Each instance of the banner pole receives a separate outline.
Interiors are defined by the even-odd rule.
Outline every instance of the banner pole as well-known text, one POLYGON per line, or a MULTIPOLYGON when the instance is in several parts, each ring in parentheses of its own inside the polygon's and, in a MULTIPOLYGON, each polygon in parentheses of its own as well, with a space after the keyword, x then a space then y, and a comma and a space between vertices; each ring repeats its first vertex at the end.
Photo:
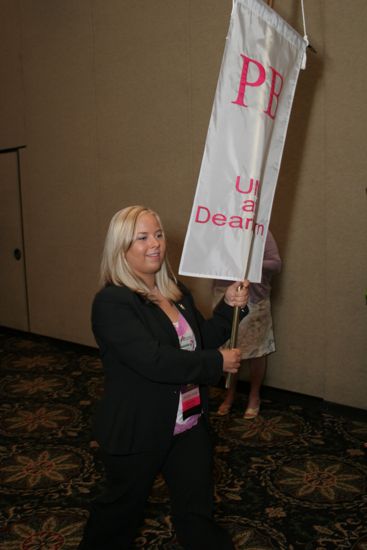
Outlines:
MULTIPOLYGON (((233 310, 231 333, 228 346, 230 350, 237 346, 238 329, 239 327, 240 307, 239 306, 235 306, 233 310)), ((246 260, 244 269, 245 279, 247 279, 249 268, 249 260, 251 255, 254 242, 254 234, 252 230, 249 239, 250 243, 248 256, 246 260)), ((227 373, 225 383, 225 389, 229 389, 231 384, 231 373, 227 373)), ((256 205, 256 209, 254 215, 256 219, 258 207, 256 199, 254 199, 256 205)), ((238 287, 237 291, 241 290, 243 286, 242 282, 238 287)))
MULTIPOLYGON (((239 305, 234 307, 232 322, 231 334, 229 342, 229 349, 232 349, 236 347, 238 334, 239 320, 239 315, 240 309, 239 305)), ((231 384, 231 373, 227 373, 226 377, 225 386, 226 389, 230 389, 229 388, 231 384)))
MULTIPOLYGON (((232 349, 236 347, 237 341, 239 324, 240 308, 239 306, 235 306, 233 309, 232 325, 231 329, 231 333, 229 343, 229 349, 232 349)), ((226 377, 225 386, 226 389, 229 389, 231 382, 231 373, 227 373, 226 377)), ((241 290, 243 285, 241 283, 237 290, 241 290)))

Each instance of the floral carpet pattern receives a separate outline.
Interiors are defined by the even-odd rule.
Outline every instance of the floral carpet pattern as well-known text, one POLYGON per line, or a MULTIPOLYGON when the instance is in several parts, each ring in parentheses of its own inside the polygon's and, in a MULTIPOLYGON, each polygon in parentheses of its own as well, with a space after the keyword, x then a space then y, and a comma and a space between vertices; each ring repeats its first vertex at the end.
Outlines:
MULTIPOLYGON (((246 394, 240 392, 228 417, 218 417, 215 412, 223 396, 223 388, 211 388, 211 417, 215 447, 216 512, 218 521, 230 531, 237 549, 257 550, 336 549, 367 550, 367 461, 362 442, 367 441, 367 411, 331 406, 315 399, 264 388, 261 413, 254 421, 243 420, 241 416, 246 405, 246 394)), ((77 548, 88 513, 88 502, 98 494, 103 473, 90 432, 90 420, 102 388, 103 374, 97 350, 51 339, 1 328, 0 333, 0 483, 1 487, 0 530, 0 547, 4 550, 72 550, 77 548)), ((163 478, 158 477, 149 500, 144 523, 135 542, 136 548, 155 550, 180 550, 171 521, 169 501, 163 478)))

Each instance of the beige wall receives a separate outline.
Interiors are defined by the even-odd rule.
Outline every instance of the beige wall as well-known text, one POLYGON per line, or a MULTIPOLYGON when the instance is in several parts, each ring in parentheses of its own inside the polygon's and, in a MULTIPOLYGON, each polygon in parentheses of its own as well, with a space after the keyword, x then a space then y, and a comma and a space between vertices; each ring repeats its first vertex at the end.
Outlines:
MULTIPOLYGON (((0 87, 0 147, 28 146, 21 151, 22 189, 30 321, 32 332, 92 345, 93 341, 89 326, 90 303, 97 286, 99 256, 110 215, 124 205, 142 202, 161 212, 169 237, 173 264, 177 268, 194 193, 232 4, 232 0, 87 0, 52 2, 45 0, 0 0, 1 13, 0 28, 5 55, 0 58, 0 74, 5 86, 0 87)), ((308 35, 318 54, 309 53, 307 69, 300 75, 274 204, 272 228, 278 240, 285 268, 275 283, 273 304, 278 350, 270 359, 267 384, 367 409, 365 273, 366 195, 367 155, 363 154, 366 114, 365 93, 366 87, 364 25, 367 15, 366 0, 306 0, 308 35)), ((274 8, 302 33, 300 3, 292 0, 274 0, 274 8)), ((210 282, 205 280, 185 279, 205 313, 210 309, 210 282)))

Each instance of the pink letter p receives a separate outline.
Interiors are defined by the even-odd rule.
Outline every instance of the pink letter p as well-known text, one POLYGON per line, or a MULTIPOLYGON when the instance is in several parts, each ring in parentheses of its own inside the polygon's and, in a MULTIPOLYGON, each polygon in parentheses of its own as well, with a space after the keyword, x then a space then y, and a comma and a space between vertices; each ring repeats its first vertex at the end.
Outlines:
POLYGON ((240 82, 237 99, 231 103, 237 104, 241 106, 247 107, 245 100, 245 92, 247 86, 257 87, 263 84, 266 76, 264 67, 257 61, 246 56, 242 54, 240 55, 243 59, 243 64, 240 82), (250 82, 247 80, 250 63, 253 63, 258 69, 258 77, 256 81, 250 82))

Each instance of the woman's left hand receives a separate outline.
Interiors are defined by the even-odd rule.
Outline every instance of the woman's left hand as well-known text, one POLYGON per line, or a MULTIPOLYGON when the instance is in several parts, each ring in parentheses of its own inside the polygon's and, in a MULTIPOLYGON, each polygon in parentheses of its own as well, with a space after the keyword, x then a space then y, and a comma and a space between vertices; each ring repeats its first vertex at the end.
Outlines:
POLYGON ((245 280, 241 282, 236 282, 227 287, 224 297, 224 301, 229 305, 233 307, 238 307, 243 308, 247 304, 248 298, 249 280, 245 280))

